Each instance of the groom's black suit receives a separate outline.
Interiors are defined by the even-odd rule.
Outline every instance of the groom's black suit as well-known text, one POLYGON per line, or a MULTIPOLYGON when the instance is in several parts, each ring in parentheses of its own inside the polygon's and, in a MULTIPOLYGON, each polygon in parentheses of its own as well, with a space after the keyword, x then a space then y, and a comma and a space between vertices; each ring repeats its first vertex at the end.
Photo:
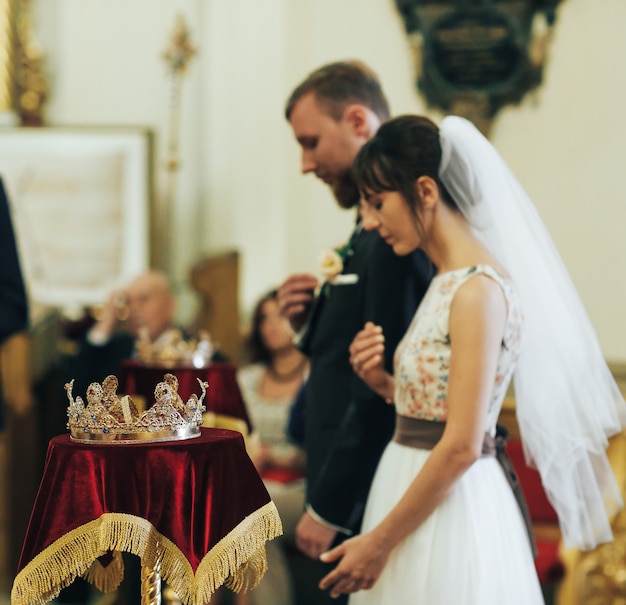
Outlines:
POLYGON ((305 440, 307 456, 307 502, 315 512, 326 521, 354 532, 359 530, 366 499, 376 466, 384 448, 392 436, 395 420, 394 408, 377 395, 354 373, 349 361, 349 345, 367 320, 382 326, 385 337, 385 361, 387 369, 391 372, 394 351, 428 285, 433 270, 421 251, 407 257, 398 257, 376 232, 362 232, 354 238, 353 255, 344 261, 343 274, 358 275, 357 283, 330 286, 314 304, 308 327, 299 345, 311 360, 311 370, 307 387, 305 440))

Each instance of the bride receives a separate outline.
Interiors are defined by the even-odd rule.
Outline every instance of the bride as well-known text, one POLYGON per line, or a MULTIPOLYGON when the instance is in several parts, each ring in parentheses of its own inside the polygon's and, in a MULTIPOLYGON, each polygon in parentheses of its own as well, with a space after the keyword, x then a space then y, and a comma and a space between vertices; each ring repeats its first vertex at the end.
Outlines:
POLYGON ((362 194, 361 212, 365 229, 376 229, 398 256, 422 247, 437 268, 435 277, 396 353, 393 377, 383 369, 384 335, 380 327, 368 322, 350 346, 351 363, 359 376, 397 409, 397 429, 380 462, 366 507, 362 533, 322 555, 322 560, 338 564, 319 584, 334 596, 351 592, 350 605, 399 603, 489 605, 530 605, 543 603, 523 516, 494 454, 495 425, 509 382, 515 372, 517 415, 528 460, 537 467, 559 518, 565 544, 588 548, 612 539, 609 518, 622 504, 605 452, 607 437, 620 431, 626 418, 626 406, 606 366, 589 320, 532 204, 493 147, 467 120, 455 117, 444 118, 441 129, 425 117, 403 116, 385 124, 357 156, 353 170, 362 194))

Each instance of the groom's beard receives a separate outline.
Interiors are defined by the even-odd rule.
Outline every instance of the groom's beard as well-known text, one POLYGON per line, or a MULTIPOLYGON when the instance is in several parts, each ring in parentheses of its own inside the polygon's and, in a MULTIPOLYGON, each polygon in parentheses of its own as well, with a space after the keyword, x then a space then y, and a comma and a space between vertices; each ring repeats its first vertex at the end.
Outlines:
POLYGON ((360 197, 359 191, 351 175, 351 171, 347 171, 338 177, 337 181, 332 187, 333 194, 341 208, 348 209, 352 208, 358 205, 360 197))

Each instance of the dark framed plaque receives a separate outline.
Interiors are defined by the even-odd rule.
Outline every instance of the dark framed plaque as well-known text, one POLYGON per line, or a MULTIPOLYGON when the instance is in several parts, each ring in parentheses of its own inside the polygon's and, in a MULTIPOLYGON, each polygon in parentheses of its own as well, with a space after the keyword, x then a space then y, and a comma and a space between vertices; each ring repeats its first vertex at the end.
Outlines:
POLYGON ((559 0, 467 0, 445 1, 421 0, 396 0, 396 6, 402 17, 415 53, 417 87, 429 105, 468 117, 484 130, 500 108, 507 104, 520 102, 527 93, 540 85, 549 42, 559 0))

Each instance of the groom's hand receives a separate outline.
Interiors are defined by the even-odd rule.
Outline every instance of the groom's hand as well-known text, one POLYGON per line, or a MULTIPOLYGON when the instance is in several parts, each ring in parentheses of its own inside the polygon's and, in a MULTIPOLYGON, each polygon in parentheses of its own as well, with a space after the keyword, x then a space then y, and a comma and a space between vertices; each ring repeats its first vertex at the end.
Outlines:
POLYGON ((288 277, 286 281, 279 287, 277 297, 279 307, 281 312, 290 322, 292 327, 296 332, 300 330, 306 321, 314 295, 314 291, 318 284, 318 280, 313 274, 294 274, 288 277))
POLYGON ((337 534, 336 530, 332 529, 317 521, 306 511, 302 516, 296 528, 296 545, 304 554, 313 559, 317 559, 321 554, 329 549, 337 534))

